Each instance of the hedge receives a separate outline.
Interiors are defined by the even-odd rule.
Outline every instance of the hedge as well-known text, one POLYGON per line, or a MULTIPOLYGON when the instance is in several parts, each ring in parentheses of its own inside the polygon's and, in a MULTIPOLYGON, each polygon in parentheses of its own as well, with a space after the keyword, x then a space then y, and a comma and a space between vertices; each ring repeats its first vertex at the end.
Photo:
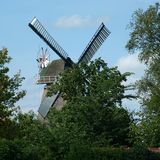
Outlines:
POLYGON ((149 150, 142 147, 136 147, 131 149, 119 148, 94 148, 87 146, 73 146, 70 151, 68 155, 67 160, 160 160, 160 153, 154 153, 149 151, 149 150))
MULTIPOLYGON (((117 148, 95 147, 83 145, 72 145, 69 152, 68 153, 63 160, 160 160, 160 153, 155 153, 150 151, 144 147, 142 146, 138 146, 130 149, 124 148, 117 148)), ((34 160, 47 160, 51 159, 60 160, 62 159, 56 158, 57 157, 56 153, 51 153, 51 149, 47 155, 47 150, 41 146, 36 146, 21 140, 16 140, 12 141, 8 140, 4 140, 0 139, 0 160, 29 160, 27 159, 34 160)))
POLYGON ((39 148, 41 148, 37 146, 33 146, 32 144, 25 142, 27 141, 17 140, 13 140, 15 141, 10 140, 0 139, 0 160, 26 160, 30 159, 31 160, 36 160, 45 159, 43 158, 42 157, 42 153, 41 153, 39 148))

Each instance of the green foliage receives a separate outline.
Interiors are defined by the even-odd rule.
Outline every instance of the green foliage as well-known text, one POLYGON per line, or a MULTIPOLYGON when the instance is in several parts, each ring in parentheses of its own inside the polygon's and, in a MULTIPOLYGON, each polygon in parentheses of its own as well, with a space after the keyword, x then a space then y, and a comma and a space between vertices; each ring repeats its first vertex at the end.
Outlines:
POLYGON ((89 144, 93 146, 108 146, 112 145, 114 146, 129 145, 128 135, 132 121, 131 117, 126 109, 122 108, 122 99, 127 98, 132 98, 135 96, 129 95, 125 95, 125 91, 132 86, 124 86, 123 83, 131 73, 127 73, 121 74, 116 68, 109 68, 103 60, 99 59, 94 62, 92 62, 89 66, 85 64, 74 65, 73 67, 65 71, 61 76, 57 84, 52 86, 49 93, 51 95, 59 90, 60 90, 62 96, 66 102, 65 106, 59 111, 53 108, 49 113, 48 122, 52 133, 57 141, 57 144, 59 149, 58 153, 62 160, 65 158, 67 153, 70 149, 71 145, 77 144, 89 144))
POLYGON ((108 148, 97 148, 89 146, 82 146, 76 145, 72 147, 68 155, 67 160, 104 160, 159 160, 160 156, 160 153, 154 153, 150 152, 145 148, 142 146, 138 146, 134 148, 108 148))
POLYGON ((160 115, 156 113, 157 114, 149 113, 148 111, 144 113, 144 112, 139 113, 139 115, 141 118, 140 122, 133 124, 135 123, 132 123, 131 128, 131 139, 133 143, 137 145, 138 144, 142 144, 149 147, 159 147, 160 145, 160 115))
POLYGON ((129 160, 128 157, 128 156, 130 152, 126 151, 122 149, 110 148, 97 148, 99 147, 95 148, 90 146, 83 146, 75 145, 77 146, 72 146, 72 147, 68 155, 67 160, 76 160, 74 159, 79 160, 129 160))
POLYGON ((34 145, 23 140, 7 140, 4 139, 0 140, 0 160, 29 160, 27 159, 34 160, 38 160, 45 159, 45 157, 44 155, 46 154, 45 152, 41 153, 42 151, 39 146, 34 145), (42 155, 43 154, 43 157, 42 155))
POLYGON ((45 124, 40 123, 36 116, 33 112, 22 114, 16 106, 16 102, 20 99, 25 95, 25 91, 19 91, 23 78, 21 78, 19 73, 13 76, 12 78, 8 75, 9 69, 6 65, 11 59, 8 55, 7 49, 2 49, 0 52, 0 159, 7 160, 13 159, 18 160, 26 160, 30 159, 37 160, 47 160, 54 159, 52 154, 56 155, 52 147, 56 148, 54 143, 54 137, 51 136, 48 126, 45 124), (52 142, 54 145, 50 146, 52 142), (50 150, 51 147, 52 153, 50 150))
POLYGON ((31 112, 24 114, 20 113, 17 117, 16 122, 17 120, 17 125, 19 133, 18 134, 18 139, 24 141, 27 145, 28 143, 30 147, 29 148, 26 144, 24 147, 24 151, 26 151, 26 153, 33 154, 33 156, 36 156, 36 154, 38 158, 36 159, 42 159, 47 160, 51 159, 51 156, 52 154, 50 150, 50 143, 53 143, 52 147, 53 145, 54 147, 54 139, 51 134, 48 127, 45 123, 41 123, 33 112, 31 112), (35 149, 35 154, 34 152, 35 149))
POLYGON ((3 160, 12 160, 10 159, 17 160, 15 159, 19 160, 22 159, 21 147, 17 144, 11 141, 5 140, 1 139, 3 140, 0 140, 0 159, 3 160))
MULTIPOLYGON (((13 134, 12 140, 7 137, 4 139, 0 139, 0 159, 7 160, 13 159, 18 160, 18 159, 23 160, 33 159, 34 160, 49 160, 53 159, 53 155, 56 155, 54 149, 53 151, 53 147, 55 147, 54 139, 51 135, 49 131, 49 129, 46 125, 39 122, 33 112, 29 112, 24 114, 20 113, 17 115, 16 119, 13 120, 15 123, 16 134, 13 134)), ((15 131, 11 131, 12 134, 15 131)))
POLYGON ((128 113, 125 109, 121 108, 111 108, 103 107, 97 104, 95 104, 95 100, 89 99, 85 100, 85 102, 88 100, 88 103, 84 104, 77 103, 77 101, 81 102, 82 99, 76 99, 73 103, 69 103, 60 111, 51 111, 49 118, 49 123, 52 127, 54 133, 53 134, 59 138, 62 142, 66 142, 66 144, 68 144, 76 142, 89 143, 93 145, 105 146, 110 145, 118 145, 116 146, 124 145, 128 145, 128 134, 131 121, 130 117, 128 113))
POLYGON ((133 15, 133 18, 130 25, 132 31, 130 35, 130 40, 129 40, 127 45, 126 46, 128 50, 133 52, 134 54, 137 50, 139 53, 139 59, 147 64, 147 68, 144 76, 141 80, 137 82, 138 93, 140 96, 142 101, 141 102, 144 107, 145 105, 145 110, 148 109, 151 111, 158 112, 160 111, 159 103, 160 93, 160 73, 159 69, 160 65, 159 63, 160 59, 160 31, 159 33, 160 27, 160 11, 159 13, 160 4, 156 3, 155 5, 149 7, 146 11, 140 10, 136 11, 133 15))
POLYGON ((128 50, 134 53, 138 52, 140 61, 144 62, 147 68, 144 75, 136 84, 138 91, 138 95, 140 98, 142 106, 142 111, 139 115, 140 121, 132 126, 133 136, 134 142, 140 143, 144 143, 149 146, 160 146, 160 132, 159 128, 160 116, 160 69, 159 71, 160 63, 160 9, 160 4, 156 2, 156 4, 151 6, 145 11, 139 9, 133 14, 133 18, 130 24, 131 31, 130 38, 126 46, 128 50))
POLYGON ((11 113, 15 110, 12 108, 15 108, 14 104, 25 95, 25 92, 23 91, 18 91, 18 90, 21 85, 21 83, 24 78, 20 78, 20 74, 19 73, 15 75, 11 78, 8 76, 9 68, 5 65, 10 62, 11 58, 9 56, 8 58, 8 53, 7 49, 4 49, 0 50, 0 111, 1 115, 0 119, 2 120, 2 119, 7 117, 11 115, 11 113))
POLYGON ((132 74, 127 72, 123 74, 121 74, 117 69, 117 67, 111 68, 108 67, 106 63, 102 60, 100 59, 95 60, 97 61, 92 62, 88 65, 84 63, 79 64, 75 64, 72 68, 67 69, 62 75, 56 85, 52 85, 50 89, 49 95, 53 95, 51 94, 58 92, 56 91, 61 91, 61 94, 64 100, 71 101, 76 97, 90 97, 96 100, 99 104, 103 104, 104 108, 106 106, 114 106, 117 104, 121 105, 122 99, 127 98, 132 98, 135 96, 129 95, 124 95, 126 90, 131 88, 131 86, 125 86, 121 83, 126 81, 127 77, 131 75, 132 74))
POLYGON ((37 146, 27 142, 23 140, 16 140, 12 141, 8 140, 0 140, 0 160, 29 160, 27 159, 34 160, 48 160, 57 159, 62 160, 60 159, 73 160, 159 160, 160 158, 160 153, 154 153, 150 152, 145 148, 142 146, 136 146, 138 147, 127 149, 129 148, 123 148, 99 147, 95 147, 87 145, 79 145, 81 144, 72 145, 70 150, 67 154, 65 158, 56 158, 57 153, 51 156, 46 154, 46 150, 42 150, 37 146))
POLYGON ((8 56, 8 52, 7 49, 3 49, 1 50, 0 51, 0 137, 5 137, 9 139, 13 138, 16 133, 16 131, 15 122, 10 119, 11 117, 15 116, 17 109, 17 108, 15 105, 15 103, 25 95, 25 91, 20 91, 18 90, 21 85, 21 81, 22 82, 24 78, 21 78, 19 73, 10 78, 8 74, 10 68, 6 67, 6 64, 10 62, 11 58, 8 56))
POLYGON ((147 64, 151 62, 149 61, 153 61, 156 59, 160 52, 160 46, 159 48, 160 38, 160 31, 159 33, 160 27, 160 18, 159 7, 160 7, 159 3, 155 3, 157 4, 151 6, 145 11, 144 11, 140 9, 136 11, 135 12, 133 15, 132 20, 130 24, 130 28, 133 30, 130 34, 130 39, 127 44, 126 46, 128 50, 134 53, 134 52, 138 51, 140 56, 140 60, 145 62, 147 64))

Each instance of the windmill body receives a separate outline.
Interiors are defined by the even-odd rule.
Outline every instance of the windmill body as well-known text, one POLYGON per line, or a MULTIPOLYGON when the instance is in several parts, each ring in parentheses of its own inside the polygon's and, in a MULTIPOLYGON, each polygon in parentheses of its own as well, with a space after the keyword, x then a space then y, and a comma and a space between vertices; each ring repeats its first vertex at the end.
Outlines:
MULTIPOLYGON (((47 44, 60 58, 60 60, 56 60, 52 61, 49 65, 47 59, 41 66, 41 70, 39 74, 39 78, 37 82, 37 84, 46 84, 44 88, 43 96, 42 97, 40 106, 38 111, 40 115, 43 119, 46 118, 50 108, 53 106, 57 108, 57 109, 61 108, 64 104, 64 103, 60 95, 60 92, 56 94, 51 97, 47 97, 46 93, 47 94, 49 86, 55 83, 57 79, 57 76, 67 68, 72 66, 74 63, 71 58, 70 58, 66 52, 54 39, 46 30, 42 25, 37 18, 35 18, 29 23, 29 27, 47 44)), ((99 48, 106 39, 110 33, 110 31, 106 28, 104 24, 102 23, 82 53, 77 63, 83 62, 88 63, 99 48)), ((45 59, 44 56, 43 59, 45 59)), ((40 58, 39 61, 41 60, 40 58)))
POLYGON ((40 118, 41 116, 43 120, 47 115, 48 113, 50 108, 54 105, 57 109, 59 109, 63 106, 64 102, 61 97, 60 97, 58 93, 53 95, 54 96, 48 97, 47 94, 49 86, 56 82, 57 78, 59 75, 59 74, 63 72, 65 68, 65 64, 63 60, 59 59, 60 60, 53 60, 48 66, 44 68, 40 71, 38 81, 37 79, 37 84, 45 84, 45 85, 42 97, 40 106, 38 110, 39 116, 40 118))

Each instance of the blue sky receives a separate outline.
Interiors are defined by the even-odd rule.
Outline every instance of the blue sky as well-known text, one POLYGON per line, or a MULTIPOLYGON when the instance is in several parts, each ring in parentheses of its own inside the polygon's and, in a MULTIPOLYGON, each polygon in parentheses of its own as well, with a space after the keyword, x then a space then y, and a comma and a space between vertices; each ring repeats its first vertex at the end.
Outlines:
MULTIPOLYGON (((21 106, 23 111, 27 111, 31 109, 37 111, 40 102, 43 86, 36 85, 36 76, 38 72, 38 69, 36 61, 37 55, 41 47, 48 48, 48 53, 50 54, 51 60, 58 58, 54 52, 50 50, 42 40, 28 27, 28 23, 36 16, 54 38, 64 49, 68 53, 72 59, 76 62, 94 33, 102 21, 103 21, 111 33, 110 35, 101 48, 99 49, 94 58, 102 57, 110 66, 118 66, 122 72, 129 71, 137 73, 128 80, 132 82, 139 78, 143 71, 144 67, 137 60, 137 55, 129 55, 126 51, 125 46, 129 37, 129 30, 126 29, 131 19, 132 13, 139 8, 146 10, 149 5, 156 3, 159 0, 120 0, 122 1, 114 0, 94 0, 83 0, 79 1, 71 0, 66 1, 64 0, 29 0, 25 1, 19 0, 9 1, 11 0, 6 0, 1 2, 0 17, 1 21, 0 28, 0 48, 5 47, 9 49, 9 54, 13 59, 9 65, 11 76, 21 70, 21 75, 25 77, 22 88, 27 90, 27 95, 19 103, 21 106)), ((135 108, 135 105, 128 103, 125 104, 131 107, 135 108)))

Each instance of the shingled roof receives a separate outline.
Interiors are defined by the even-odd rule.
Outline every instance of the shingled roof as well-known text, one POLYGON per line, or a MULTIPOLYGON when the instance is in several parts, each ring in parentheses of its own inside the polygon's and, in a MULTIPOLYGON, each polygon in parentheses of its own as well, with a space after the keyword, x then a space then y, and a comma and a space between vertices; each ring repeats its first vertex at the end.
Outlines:
POLYGON ((40 76, 57 76, 62 72, 64 71, 64 66, 65 64, 63 60, 59 59, 60 60, 55 60, 50 63, 46 68, 42 69, 41 73, 40 71, 40 76))

